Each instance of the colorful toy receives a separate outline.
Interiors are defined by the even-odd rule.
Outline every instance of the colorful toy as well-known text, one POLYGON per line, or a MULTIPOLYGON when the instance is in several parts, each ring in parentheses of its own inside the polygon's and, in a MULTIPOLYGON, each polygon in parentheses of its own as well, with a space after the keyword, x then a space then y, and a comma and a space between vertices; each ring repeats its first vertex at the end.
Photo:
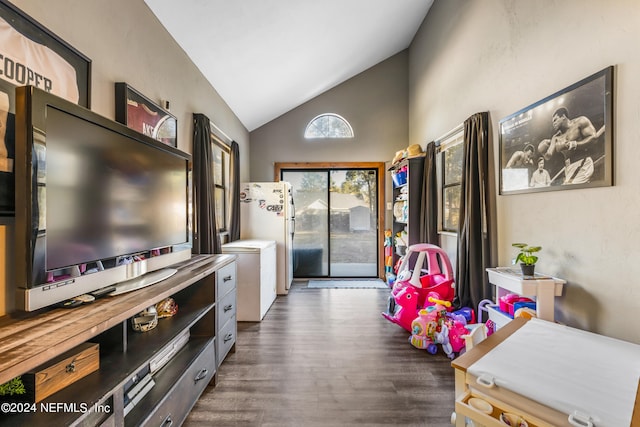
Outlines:
MULTIPOLYGON (((452 306, 451 301, 447 301, 445 300, 439 299, 433 296, 428 296, 427 299, 428 302, 435 304, 439 304, 444 306, 448 308, 452 306)), ((435 294, 435 292, 431 292, 430 294, 435 294)))
POLYGON ((416 244, 410 246, 398 271, 410 270, 409 265, 413 258, 412 253, 418 253, 409 283, 417 288, 423 289, 425 293, 431 292, 435 292, 440 295, 442 300, 452 301, 454 296, 454 275, 452 267, 446 252, 436 245, 428 244, 416 244), (426 270, 423 269, 426 259, 426 270))
POLYGON ((465 336, 469 333, 464 316, 459 314, 447 313, 445 305, 437 304, 420 310, 418 316, 412 321, 411 328, 412 334, 408 341, 415 347, 421 349, 425 349, 432 354, 437 353, 437 344, 441 345, 446 355, 450 358, 455 357, 455 354, 463 351, 465 347, 465 336))
POLYGON ((454 358, 453 353, 454 355, 453 349, 449 341, 449 332, 448 328, 446 324, 442 324, 440 330, 434 334, 434 341, 439 344, 441 344, 443 349, 445 353, 449 358, 454 358))
MULTIPOLYGON (((408 234, 406 229, 405 229, 396 233, 395 238, 395 244, 396 248, 401 247, 406 248, 408 239, 408 234)), ((402 256, 405 254, 399 254, 402 256)))
POLYGON ((458 310, 452 312, 453 315, 462 316, 464 319, 466 324, 471 324, 475 323, 476 319, 476 318, 474 310, 468 307, 463 307, 458 310))
POLYGON ((433 355, 437 350, 437 346, 435 346, 435 334, 439 331, 443 315, 446 311, 443 306, 436 306, 438 305, 419 310, 418 316, 413 321, 411 327, 412 336, 408 339, 416 348, 425 349, 430 349, 435 351, 430 351, 433 355))
POLYGON ((386 276, 387 285, 391 288, 394 284, 396 279, 396 275, 392 273, 388 273, 386 276))
POLYGON ((387 311, 382 313, 383 317, 390 321, 399 325, 410 332, 412 331, 411 324, 418 315, 420 310, 426 307, 436 305, 444 306, 447 311, 452 309, 451 302, 454 296, 454 290, 453 269, 446 253, 436 245, 426 244, 417 244, 410 246, 399 267, 389 300, 387 311), (414 268, 410 271, 409 264, 415 258, 414 268), (427 268, 423 269, 426 263, 427 268))
POLYGON ((446 353, 450 358, 454 358, 454 353, 460 353, 465 347, 465 336, 470 332, 466 327, 466 323, 451 319, 449 322, 446 322, 448 330, 447 334, 448 338, 448 342, 451 349, 451 353, 446 353))
POLYGON ((417 318, 412 321, 411 328, 412 334, 409 340, 414 347, 427 350, 429 353, 434 354, 437 352, 437 345, 429 338, 428 333, 429 329, 434 329, 436 324, 435 320, 437 313, 433 310, 429 311, 425 309, 420 310, 417 318))
POLYGON ((395 276, 393 273, 393 252, 392 231, 388 229, 384 233, 385 238, 384 241, 385 268, 385 273, 387 280, 387 284, 390 285, 395 281, 395 276), (393 280, 389 280, 392 278, 389 276, 393 276, 393 280))
POLYGON ((393 322, 396 323, 405 329, 411 332, 411 324, 420 309, 419 298, 419 294, 417 290, 410 286, 405 286, 394 296, 389 299, 389 311, 383 314, 384 317, 393 322))
POLYGON ((485 324, 485 325, 487 329, 486 333, 488 337, 496 331, 496 326, 494 322, 490 319, 488 319, 485 324))

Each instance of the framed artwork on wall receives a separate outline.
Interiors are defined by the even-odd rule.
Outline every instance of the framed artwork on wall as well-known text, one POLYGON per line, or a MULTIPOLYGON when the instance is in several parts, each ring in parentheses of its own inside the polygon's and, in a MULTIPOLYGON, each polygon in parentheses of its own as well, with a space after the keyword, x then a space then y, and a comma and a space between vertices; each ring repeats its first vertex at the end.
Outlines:
POLYGON ((119 82, 115 84, 116 120, 117 121, 137 131, 164 143, 177 148, 177 118, 168 111, 156 104, 124 82, 119 82))
POLYGON ((3 58, 0 62, 0 215, 14 215, 15 183, 13 166, 15 149, 15 88, 19 86, 32 85, 85 107, 90 108, 91 60, 9 2, 0 0, 0 54, 3 58))
POLYGON ((608 186, 613 184, 613 65, 501 120, 499 124, 500 194, 511 194, 608 186))

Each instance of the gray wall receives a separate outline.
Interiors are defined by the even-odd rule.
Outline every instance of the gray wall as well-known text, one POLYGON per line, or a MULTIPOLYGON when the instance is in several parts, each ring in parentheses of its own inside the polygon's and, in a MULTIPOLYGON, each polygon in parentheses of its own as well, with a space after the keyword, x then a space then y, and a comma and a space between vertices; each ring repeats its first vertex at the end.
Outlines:
MULTIPOLYGON (((583 0, 520 2, 509 0, 437 0, 408 52, 402 52, 249 134, 227 106, 141 1, 116 0, 107 2, 71 0, 56 0, 54 10, 48 0, 16 0, 15 4, 93 60, 92 109, 108 117, 114 118, 114 81, 125 81, 152 99, 169 99, 179 124, 179 148, 191 152, 192 112, 206 113, 221 129, 240 143, 242 180, 272 180, 275 161, 386 161, 411 142, 421 144, 437 138, 477 111, 489 111, 493 127, 494 163, 497 163, 497 126, 498 120, 607 66, 616 64, 615 175, 615 187, 497 197, 499 263, 506 266, 514 255, 510 243, 518 240, 543 245, 539 270, 569 280, 564 295, 558 299, 557 318, 565 323, 640 343, 640 332, 632 315, 640 310, 640 263, 634 262, 640 235, 638 223, 640 170, 637 166, 640 150, 640 54, 636 44, 640 37, 640 8, 635 0, 583 0), (308 142, 303 139, 304 128, 310 119, 327 111, 343 115, 353 126, 357 137, 351 142, 308 142)), ((13 219, 3 217, 0 228, 0 312, 13 306, 13 219)))
MULTIPOLYGON (((239 143, 241 155, 241 169, 245 174, 242 179, 248 179, 249 149, 249 133, 213 88, 160 24, 142 0, 83 1, 79 0, 15 0, 14 4, 92 60, 92 110, 111 119, 115 118, 114 83, 122 80, 153 100, 168 99, 171 103, 171 111, 178 117, 178 147, 184 151, 191 152, 193 127, 192 114, 196 112, 205 114, 228 135, 239 143)), ((14 243, 13 218, 1 218, 0 225, 0 314, 10 311, 14 307, 13 284, 13 249, 14 243)))
MULTIPOLYGON (((409 129, 411 143, 422 143, 437 138, 476 112, 489 111, 493 128, 493 163, 498 163, 498 138, 497 127, 499 120, 610 65, 616 65, 615 79, 614 170, 615 186, 610 187, 505 196, 497 196, 497 230, 499 265, 508 265, 515 254, 511 247, 511 242, 522 241, 543 246, 539 263, 539 271, 569 280, 564 295, 557 299, 556 319, 570 325, 640 343, 640 332, 634 315, 640 311, 640 264, 635 260, 640 239, 640 169, 637 162, 640 157, 640 53, 636 45, 640 37, 640 8, 636 0, 569 0, 561 2, 553 0, 522 1, 502 0, 437 0, 410 48, 410 97, 409 129)), ((498 175, 494 169, 497 193, 498 175)))
POLYGON ((274 177, 274 162, 340 162, 351 161, 358 162, 373 161, 382 162, 392 159, 396 151, 406 147, 408 138, 408 103, 407 80, 408 52, 405 50, 257 129, 251 132, 251 167, 250 176, 252 181, 272 181, 274 177), (353 126, 355 138, 351 140, 305 140, 303 136, 306 126, 310 120, 322 113, 336 113, 345 118, 353 126))

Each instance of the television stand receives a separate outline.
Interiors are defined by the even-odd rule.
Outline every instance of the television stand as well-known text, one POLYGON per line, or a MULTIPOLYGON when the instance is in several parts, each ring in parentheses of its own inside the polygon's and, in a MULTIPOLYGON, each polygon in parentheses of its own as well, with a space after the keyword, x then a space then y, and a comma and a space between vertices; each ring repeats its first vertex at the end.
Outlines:
MULTIPOLYGON (((0 426, 5 427, 41 426, 129 427, 134 426, 180 426, 202 393, 210 386, 216 386, 218 368, 227 354, 235 349, 236 327, 236 256, 228 254, 194 255, 191 259, 172 266, 179 272, 155 285, 115 297, 101 298, 90 304, 83 304, 72 309, 54 308, 25 316, 21 313, 5 315, 0 320, 0 385, 26 373, 41 371, 43 366, 62 365, 60 356, 86 342, 100 345, 100 369, 71 384, 72 375, 66 374, 63 388, 39 403, 19 403, 34 410, 0 414, 0 426), (145 333, 132 332, 130 317, 167 298, 172 297, 180 309, 175 316, 159 320, 156 327, 145 333), (160 360, 164 365, 151 375, 154 385, 146 392, 134 387, 143 381, 152 364, 160 360), (170 349, 174 354, 167 362, 163 357, 170 349), (133 399, 137 400, 133 408, 126 406, 133 399), (179 341, 181 346, 179 351, 172 350, 179 341), (188 339, 184 345, 181 341, 186 335, 188 339)), ((80 359, 76 359, 76 373, 79 368, 80 359)))
POLYGON ((165 268, 145 274, 139 277, 133 279, 118 283, 115 286, 116 289, 107 295, 114 296, 133 291, 155 284, 172 276, 177 273, 177 269, 171 268, 165 268))

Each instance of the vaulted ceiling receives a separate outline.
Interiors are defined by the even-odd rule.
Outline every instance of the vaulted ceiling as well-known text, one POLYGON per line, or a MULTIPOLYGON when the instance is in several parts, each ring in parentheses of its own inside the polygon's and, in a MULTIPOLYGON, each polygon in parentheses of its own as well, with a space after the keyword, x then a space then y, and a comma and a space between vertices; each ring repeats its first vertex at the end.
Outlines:
POLYGON ((144 0, 148 6, 246 127, 251 131, 401 51, 408 47, 434 0, 144 0))

